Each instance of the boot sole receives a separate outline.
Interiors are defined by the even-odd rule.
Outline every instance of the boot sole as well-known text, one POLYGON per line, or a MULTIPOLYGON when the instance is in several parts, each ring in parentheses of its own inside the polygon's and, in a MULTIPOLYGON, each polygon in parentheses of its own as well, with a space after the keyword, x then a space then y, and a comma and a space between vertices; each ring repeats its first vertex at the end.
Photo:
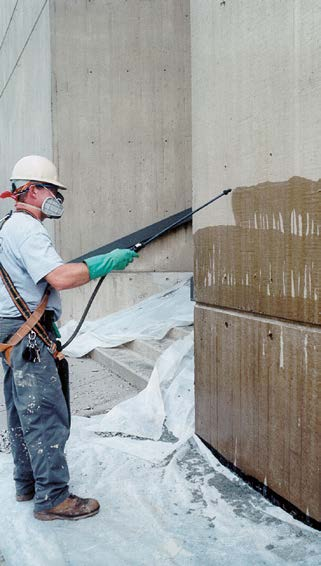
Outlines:
POLYGON ((87 518, 95 515, 99 512, 99 508, 89 513, 78 516, 69 516, 51 513, 39 512, 34 512, 34 517, 39 520, 43 521, 60 520, 64 520, 75 521, 87 518))
POLYGON ((31 501, 34 497, 35 494, 34 493, 32 494, 20 496, 16 496, 16 501, 18 502, 22 502, 31 501))

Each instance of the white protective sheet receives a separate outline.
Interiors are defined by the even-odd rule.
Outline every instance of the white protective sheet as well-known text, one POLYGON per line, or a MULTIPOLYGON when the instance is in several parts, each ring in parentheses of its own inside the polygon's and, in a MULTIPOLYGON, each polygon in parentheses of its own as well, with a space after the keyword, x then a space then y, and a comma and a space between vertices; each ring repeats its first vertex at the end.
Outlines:
MULTIPOLYGON (((98 431, 116 432, 152 440, 159 440, 166 431, 166 426, 171 432, 172 437, 184 441, 194 433, 194 393, 193 378, 194 374, 193 333, 184 339, 174 342, 172 346, 166 350, 156 363, 148 384, 145 389, 135 397, 119 404, 115 407, 97 423, 91 429, 98 431)), ((153 459, 158 457, 158 448, 153 455, 153 459)))
POLYGON ((101 511, 96 517, 77 522, 55 521, 43 524, 32 517, 33 502, 15 503, 11 455, 0 453, 0 549, 8 566, 157 566, 161 565, 196 566, 223 565, 250 566, 296 564, 315 566, 321 564, 321 538, 319 533, 297 522, 290 516, 264 499, 219 463, 193 433, 193 338, 189 336, 173 344, 159 359, 146 389, 131 400, 121 403, 108 414, 90 418, 73 417, 72 432, 67 451, 71 477, 71 491, 80 495, 97 497, 101 504, 101 511))
MULTIPOLYGON (((138 338, 143 340, 152 339, 162 339, 172 327, 193 325, 193 304, 190 300, 190 286, 189 279, 183 284, 181 283, 174 288, 150 297, 131 307, 96 320, 85 322, 76 338, 72 342, 64 351, 69 356, 80 357, 85 355, 96 347, 115 347, 138 338)), ((76 326, 76 321, 70 321, 60 329, 63 344, 69 338, 76 326)))

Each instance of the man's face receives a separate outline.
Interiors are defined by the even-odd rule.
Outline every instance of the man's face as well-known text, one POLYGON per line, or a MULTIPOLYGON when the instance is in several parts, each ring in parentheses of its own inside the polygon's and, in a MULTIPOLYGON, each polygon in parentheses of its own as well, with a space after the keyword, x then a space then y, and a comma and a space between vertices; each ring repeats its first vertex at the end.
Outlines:
MULTIPOLYGON (((59 193, 58 188, 52 185, 46 185, 42 183, 30 182, 30 184, 23 203, 39 210, 40 218, 42 220, 47 217, 50 218, 60 218, 63 213, 63 208, 62 204, 65 198, 59 193), (48 204, 44 202, 48 199, 48 204)), ((18 202, 17 204, 18 208, 20 206, 18 202)))

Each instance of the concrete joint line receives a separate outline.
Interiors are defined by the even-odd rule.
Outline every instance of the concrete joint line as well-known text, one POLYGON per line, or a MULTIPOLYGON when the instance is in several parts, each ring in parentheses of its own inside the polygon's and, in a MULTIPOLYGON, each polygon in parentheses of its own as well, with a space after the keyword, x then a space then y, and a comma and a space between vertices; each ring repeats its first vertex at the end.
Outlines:
POLYGON ((6 29, 2 40, 0 46, 0 52, 1 50, 3 45, 10 27, 12 21, 16 10, 17 6, 19 0, 16 0, 15 6, 14 7, 10 18, 6 29))
POLYGON ((0 94, 0 99, 1 99, 14 73, 15 69, 16 69, 25 50, 34 31, 48 1, 49 0, 45 0, 43 5, 34 23, 30 32, 22 49, 12 70, 0 94))
POLYGON ((287 319, 280 318, 276 318, 272 316, 262 315, 258 313, 243 311, 236 309, 231 309, 231 308, 213 305, 196 302, 196 306, 203 309, 217 312, 221 314, 232 315, 236 316, 240 318, 249 319, 253 319, 259 320, 265 323, 272 323, 276 325, 284 327, 285 326, 291 327, 296 326, 309 329, 311 330, 311 327, 315 331, 321 333, 321 329, 318 324, 299 322, 301 321, 294 321, 287 319))

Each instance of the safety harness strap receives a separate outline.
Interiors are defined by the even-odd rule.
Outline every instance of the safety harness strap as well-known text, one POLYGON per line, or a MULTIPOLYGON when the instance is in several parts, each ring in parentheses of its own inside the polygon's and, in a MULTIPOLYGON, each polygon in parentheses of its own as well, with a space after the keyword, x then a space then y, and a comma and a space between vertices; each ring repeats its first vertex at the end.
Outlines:
POLYGON ((17 345, 30 331, 34 329, 44 312, 48 301, 48 294, 44 294, 44 295, 40 303, 36 309, 26 321, 22 325, 13 336, 9 339, 7 343, 0 343, 0 352, 4 352, 6 361, 10 367, 10 360, 11 354, 13 347, 17 345))
MULTIPOLYGON (((0 275, 3 282, 10 296, 16 307, 22 315, 26 320, 32 315, 31 311, 26 303, 22 297, 18 292, 9 275, 1 263, 0 264, 0 275)), ((45 329, 41 323, 36 323, 34 330, 49 348, 52 342, 49 337, 45 329)), ((51 286, 47 285, 43 297, 47 297, 47 303, 49 297, 50 291, 50 287, 51 286)))
POLYGON ((62 353, 58 351, 56 343, 50 339, 48 334, 43 326, 39 321, 45 310, 49 298, 50 290, 50 286, 47 284, 42 300, 36 309, 33 314, 26 303, 17 290, 9 275, 1 263, 0 264, 0 276, 12 300, 19 311, 26 320, 26 323, 24 323, 15 335, 9 340, 8 344, 1 344, 0 351, 8 351, 5 346, 9 345, 9 352, 8 356, 10 362, 10 354, 13 346, 17 344, 30 330, 34 330, 39 337, 45 344, 54 357, 60 359, 64 357, 62 353), (27 331, 19 339, 19 333, 23 329, 27 331), (10 340, 16 339, 17 338, 16 344, 11 344, 10 340), (28 326, 30 327, 28 331, 28 326))

